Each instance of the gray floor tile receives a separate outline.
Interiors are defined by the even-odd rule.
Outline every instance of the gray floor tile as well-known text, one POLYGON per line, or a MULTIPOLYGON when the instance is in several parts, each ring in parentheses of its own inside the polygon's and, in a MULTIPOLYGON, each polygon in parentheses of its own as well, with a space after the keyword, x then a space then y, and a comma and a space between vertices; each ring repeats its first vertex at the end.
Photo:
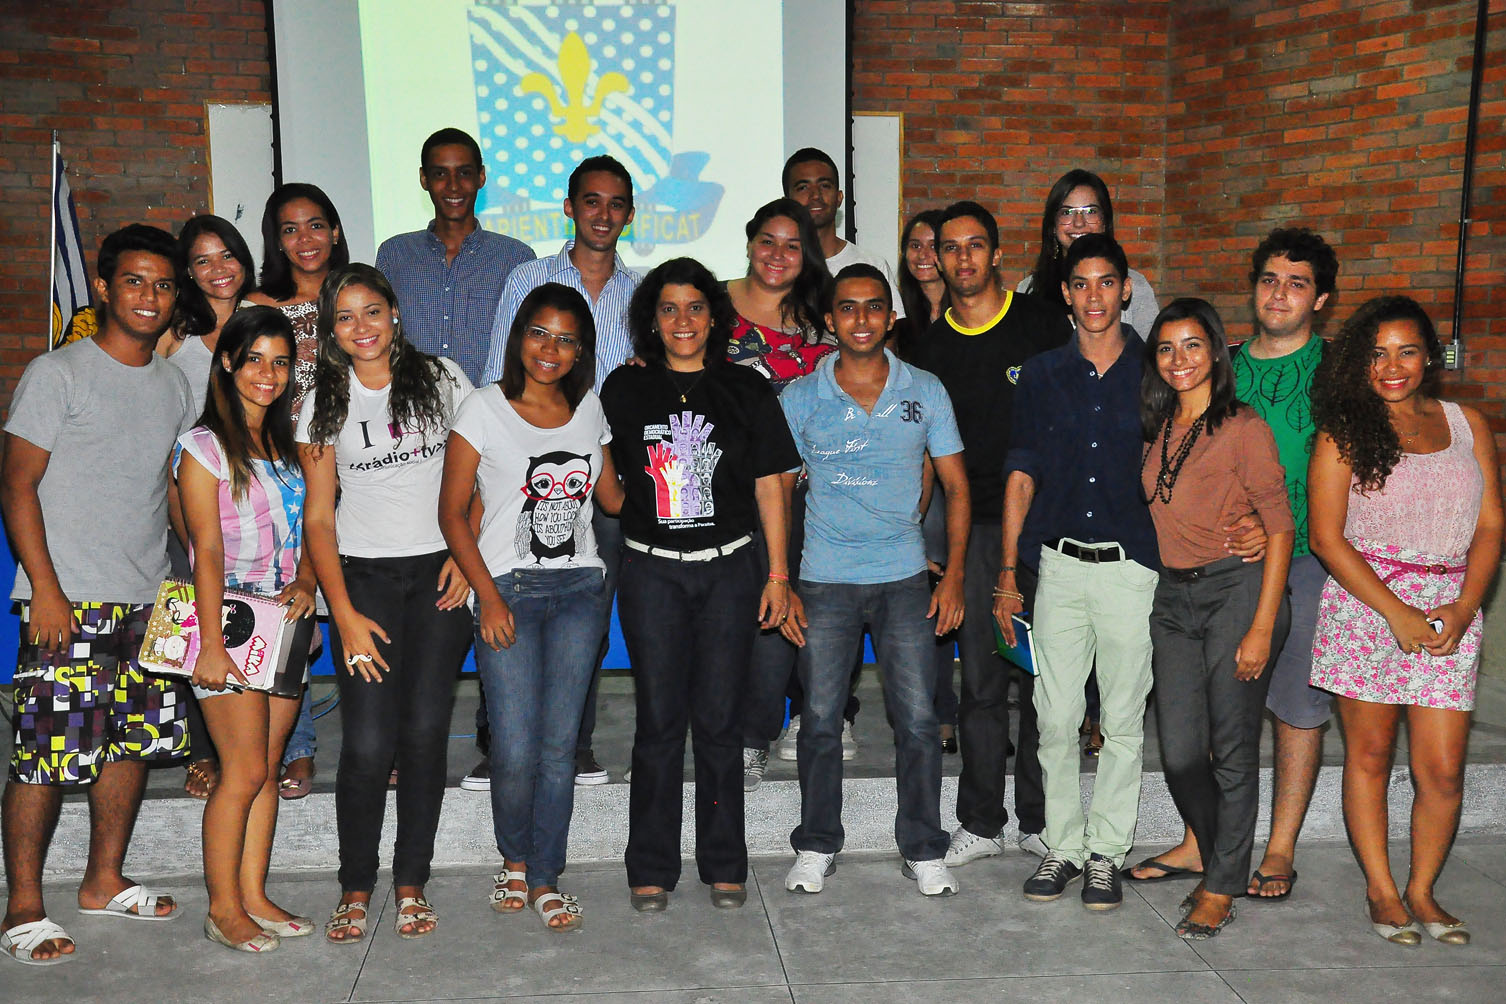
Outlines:
MULTIPOLYGON (((440 997, 414 1000, 402 999, 391 1004, 491 1004, 496 1001, 511 1004, 792 1004, 791 990, 783 986, 773 987, 737 987, 671 991, 657 990, 533 996, 479 997, 440 997)), ((387 1002, 370 1002, 370 1004, 387 1004, 387 1002)))
POLYGON ((1354 969, 1350 968, 1311 970, 1299 972, 1225 972, 1220 974, 1246 1004, 1373 1004, 1384 1001, 1414 1000, 1432 1002, 1501 1000, 1503 974, 1500 967, 1455 965, 1447 968, 1411 967, 1354 969))
POLYGON ((1198 970, 1206 968, 1143 900, 1131 893, 1120 910, 1094 914, 1080 906, 1078 884, 1054 904, 1030 903, 1023 899, 1021 887, 1037 860, 1015 852, 969 864, 957 872, 962 889, 956 897, 929 899, 919 895, 913 883, 901 878, 898 859, 875 856, 838 858, 838 870, 819 895, 785 893, 782 882, 790 860, 759 861, 756 866, 783 963, 792 983, 830 983, 923 980, 942 972, 956 978, 1198 970), (851 921, 862 917, 862 937, 854 937, 851 921))
POLYGON ((1080 1004, 1084 1001, 1126 1002, 1173 1001, 1183 1004, 1236 1004, 1240 999, 1215 972, 1090 976, 1022 977, 1007 979, 948 980, 886 983, 857 983, 838 986, 793 986, 795 1004, 867 1004, 876 1000, 909 1002, 913 1004, 963 1004, 974 1001, 1028 1000, 1035 1004, 1080 1004))
POLYGON ((425 889, 441 918, 437 935, 407 942, 396 935, 389 915, 373 930, 370 949, 352 999, 359 1001, 412 1000, 542 994, 591 994, 630 990, 656 991, 783 986, 785 980, 756 890, 743 910, 716 910, 692 872, 685 877, 665 914, 637 914, 630 908, 625 876, 621 866, 572 867, 562 881, 562 890, 579 896, 586 919, 582 930, 565 934, 547 931, 534 913, 500 916, 489 909, 490 878, 480 873, 437 875, 425 889))

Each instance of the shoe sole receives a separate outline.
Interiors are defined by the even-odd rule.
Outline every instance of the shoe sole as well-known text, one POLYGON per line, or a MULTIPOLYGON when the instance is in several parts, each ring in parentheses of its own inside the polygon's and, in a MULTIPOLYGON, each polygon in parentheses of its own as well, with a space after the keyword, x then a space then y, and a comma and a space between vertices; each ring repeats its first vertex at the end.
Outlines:
POLYGON ((491 786, 489 779, 473 779, 468 777, 461 780, 459 786, 461 789, 469 791, 490 791, 491 786))
POLYGON ((919 886, 916 874, 907 864, 902 864, 902 876, 913 881, 917 881, 917 889, 923 896, 932 897, 943 897, 957 894, 960 887, 946 886, 934 891, 929 891, 919 886))
POLYGON ((597 773, 576 775, 575 780, 575 784, 579 786, 594 786, 608 783, 610 776, 604 771, 598 774, 597 773))
POLYGON ((944 862, 948 868, 955 868, 964 866, 974 861, 1000 855, 1004 852, 1000 849, 978 853, 971 853, 967 856, 954 860, 949 857, 943 858, 944 862))
POLYGON ((756 791, 761 785, 763 778, 758 778, 760 779, 751 782, 744 780, 743 789, 745 793, 750 793, 756 791))
POLYGON ((1091 911, 1100 912, 1109 911, 1117 908, 1122 905, 1122 901, 1106 903, 1093 903, 1083 902, 1084 908, 1091 911))

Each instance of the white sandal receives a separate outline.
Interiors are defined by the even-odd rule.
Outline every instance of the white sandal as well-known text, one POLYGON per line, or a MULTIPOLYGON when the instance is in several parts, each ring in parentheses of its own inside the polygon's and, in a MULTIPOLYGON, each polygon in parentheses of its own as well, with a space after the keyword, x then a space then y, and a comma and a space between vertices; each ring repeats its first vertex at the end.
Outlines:
POLYGON ((543 921, 547 929, 557 932, 565 932, 577 930, 583 925, 583 912, 575 896, 553 892, 541 894, 531 905, 543 921), (550 923, 562 914, 567 916, 567 920, 561 924, 550 923))
POLYGON ((325 925, 325 938, 329 943, 337 945, 363 943, 370 912, 370 901, 355 901, 338 905, 332 912, 329 920, 325 925), (351 917, 350 912, 360 910, 363 915, 358 918, 351 917), (344 932, 339 938, 331 937, 338 932, 344 932))
POLYGON ((72 960, 73 955, 60 953, 49 959, 35 959, 32 953, 43 943, 49 941, 64 941, 77 945, 64 929, 46 916, 40 920, 21 924, 0 933, 0 948, 21 964, 36 966, 49 966, 61 964, 72 960))
POLYGON ((171 895, 150 890, 140 884, 134 884, 121 891, 102 908, 79 908, 78 912, 83 915, 117 917, 130 920, 156 922, 175 920, 180 913, 176 901, 171 895), (168 914, 157 915, 156 908, 160 900, 172 900, 173 908, 168 914))
POLYGON ((505 866, 503 870, 493 876, 494 886, 490 899, 491 908, 496 912, 507 914, 519 912, 527 905, 526 872, 507 870, 505 866), (511 882, 517 882, 525 884, 525 890, 510 889, 506 886, 511 882), (515 902, 519 905, 515 906, 508 905, 515 902))
POLYGON ((422 897, 402 897, 397 902, 398 911, 395 922, 395 931, 402 938, 411 940, 427 936, 437 929, 437 915, 428 901, 422 897), (406 933, 401 928, 410 925, 416 925, 423 922, 429 922, 434 925, 424 930, 413 930, 406 933), (406 908, 417 906, 417 911, 410 913, 403 913, 406 908))

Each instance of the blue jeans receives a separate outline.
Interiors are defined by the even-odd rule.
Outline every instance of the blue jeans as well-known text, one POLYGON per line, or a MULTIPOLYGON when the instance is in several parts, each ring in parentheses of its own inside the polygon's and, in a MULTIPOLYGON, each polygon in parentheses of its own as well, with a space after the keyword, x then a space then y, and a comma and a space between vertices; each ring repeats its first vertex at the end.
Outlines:
POLYGON ((704 884, 746 882, 747 868, 740 724, 748 655, 756 629, 760 589, 752 543, 726 556, 703 562, 687 562, 626 550, 623 555, 618 601, 620 620, 635 676, 636 717, 630 801, 630 830, 625 859, 629 885, 675 888, 681 871, 680 846, 686 729, 690 726, 694 751, 696 855, 699 877, 704 884))
POLYGON ((941 753, 935 707, 935 621, 926 616, 932 593, 926 572, 897 581, 862 585, 799 581, 809 625, 798 665, 805 696, 797 747, 802 802, 801 823, 790 836, 794 849, 835 853, 843 848, 841 716, 847 696, 851 654, 866 625, 873 635, 888 713, 895 735, 898 805, 894 838, 904 858, 929 861, 945 856, 949 837, 940 825, 941 753))
POLYGON ((512 646, 495 651, 476 635, 475 648, 477 668, 486 697, 491 734, 492 804, 497 847, 508 861, 526 861, 528 886, 554 886, 564 866, 573 804, 576 737, 599 643, 603 573, 597 568, 571 569, 518 569, 493 579, 513 615, 516 635, 512 646))
POLYGON ((292 732, 289 737, 282 758, 282 764, 286 766, 296 760, 316 756, 317 739, 314 720, 311 711, 311 687, 306 685, 304 689, 300 711, 292 732))

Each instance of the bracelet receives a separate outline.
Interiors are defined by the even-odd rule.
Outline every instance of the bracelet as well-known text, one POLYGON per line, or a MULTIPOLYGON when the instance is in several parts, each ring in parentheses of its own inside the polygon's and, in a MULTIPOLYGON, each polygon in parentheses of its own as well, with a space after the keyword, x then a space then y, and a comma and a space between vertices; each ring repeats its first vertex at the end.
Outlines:
POLYGON ((997 598, 1006 598, 1015 600, 1023 603, 1024 598, 1022 593, 1016 591, 994 588, 993 595, 997 598))
POLYGON ((1008 572, 1009 573, 1013 573, 1017 570, 1015 565, 1002 565, 1000 571, 1001 574, 1008 572))
POLYGON ((781 582, 787 584, 789 580, 787 574, 775 573, 771 573, 767 576, 769 581, 781 582))

